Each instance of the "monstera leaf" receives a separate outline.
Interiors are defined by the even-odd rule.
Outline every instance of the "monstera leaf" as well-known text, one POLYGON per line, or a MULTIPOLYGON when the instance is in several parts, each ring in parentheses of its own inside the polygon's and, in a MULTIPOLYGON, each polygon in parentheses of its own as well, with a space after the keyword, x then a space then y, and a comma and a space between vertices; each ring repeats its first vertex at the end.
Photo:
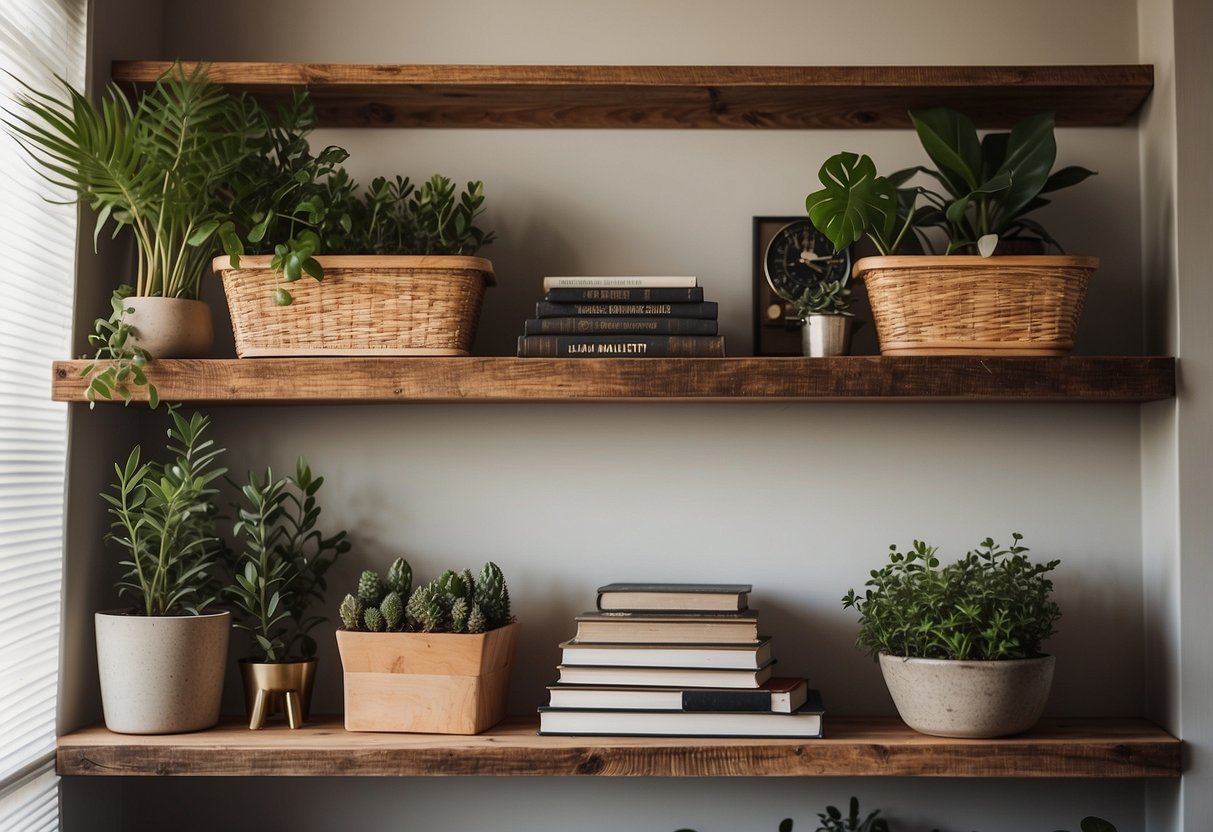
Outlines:
POLYGON ((836 250, 842 250, 868 233, 883 253, 889 253, 889 244, 896 228, 898 209, 898 194, 893 184, 877 174, 875 165, 868 156, 844 152, 829 158, 820 170, 819 178, 824 187, 806 197, 806 208, 813 224, 832 241, 836 250))

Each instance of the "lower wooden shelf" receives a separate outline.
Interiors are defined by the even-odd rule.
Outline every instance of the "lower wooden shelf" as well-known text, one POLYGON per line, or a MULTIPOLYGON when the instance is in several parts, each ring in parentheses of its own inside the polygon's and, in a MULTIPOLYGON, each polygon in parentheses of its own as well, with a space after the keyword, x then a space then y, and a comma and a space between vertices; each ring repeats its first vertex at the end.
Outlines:
POLYGON ((808 776, 882 776, 1064 778, 1175 778, 1181 773, 1181 742, 1148 721, 1137 719, 1049 719, 1026 735, 990 740, 944 739, 915 733, 895 718, 829 717, 826 737, 818 740, 722 739, 538 736, 536 717, 512 717, 480 736, 455 736, 345 732, 339 717, 318 717, 294 732, 281 723, 256 732, 232 717, 209 731, 181 735, 141 736, 114 734, 102 727, 91 727, 63 736, 58 741, 56 766, 58 775, 121 776, 655 776, 659 777, 808 776))

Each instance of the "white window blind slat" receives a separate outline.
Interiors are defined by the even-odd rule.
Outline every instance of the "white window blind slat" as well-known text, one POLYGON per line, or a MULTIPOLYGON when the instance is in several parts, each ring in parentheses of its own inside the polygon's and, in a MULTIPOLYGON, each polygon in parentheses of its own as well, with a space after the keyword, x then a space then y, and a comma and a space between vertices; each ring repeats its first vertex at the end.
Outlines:
MULTIPOLYGON (((60 193, 41 177, 9 135, 0 133, 0 244, 7 255, 0 277, 0 359, 0 634, 0 793, 0 829, 39 832, 58 828, 57 781, 48 765, 54 747, 57 685, 66 425, 66 406, 49 401, 50 362, 69 357, 77 213, 69 194, 60 193)), ((8 73, 38 90, 54 90, 56 74, 80 89, 83 83, 87 0, 4 0, 0 5, 0 85, 0 106, 10 110, 21 87, 8 73)))

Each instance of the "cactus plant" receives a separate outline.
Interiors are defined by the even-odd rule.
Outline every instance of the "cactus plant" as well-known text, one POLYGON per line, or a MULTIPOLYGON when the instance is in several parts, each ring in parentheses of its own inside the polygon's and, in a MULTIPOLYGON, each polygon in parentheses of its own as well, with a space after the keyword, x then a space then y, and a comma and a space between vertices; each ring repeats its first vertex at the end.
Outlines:
POLYGON ((445 571, 431 582, 418 586, 406 595, 412 584, 412 569, 405 559, 399 558, 390 566, 385 580, 372 570, 365 570, 359 579, 357 595, 347 595, 340 611, 344 629, 354 631, 483 633, 511 623, 509 596, 502 570, 492 562, 486 563, 477 577, 470 569, 445 571))

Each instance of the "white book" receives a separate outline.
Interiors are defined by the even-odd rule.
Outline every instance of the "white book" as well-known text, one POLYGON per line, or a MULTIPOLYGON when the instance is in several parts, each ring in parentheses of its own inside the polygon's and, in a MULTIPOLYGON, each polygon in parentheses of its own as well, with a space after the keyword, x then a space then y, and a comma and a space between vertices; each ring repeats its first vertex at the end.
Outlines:
POLYGON ((561 643, 563 665, 681 668, 724 668, 757 670, 772 660, 772 645, 769 637, 747 644, 636 644, 582 643, 572 640, 561 643))
POLYGON ((711 668, 668 668, 562 665, 558 666, 558 682, 562 684, 646 686, 687 687, 758 688, 772 676, 773 662, 764 667, 754 670, 711 668))
POLYGON ((543 288, 545 292, 552 289, 559 288, 685 288, 698 286, 697 278, 693 276, 548 276, 543 279, 543 288))
POLYGON ((540 734, 599 735, 702 736, 818 738, 822 735, 822 710, 819 697, 815 690, 801 710, 791 713, 755 712, 697 712, 621 710, 577 710, 539 707, 540 734))
POLYGON ((557 684, 549 686, 549 707, 578 710, 640 710, 769 712, 790 713, 800 709, 807 699, 807 680, 803 678, 773 677, 760 687, 751 689, 642 687, 611 685, 579 685, 557 684))

